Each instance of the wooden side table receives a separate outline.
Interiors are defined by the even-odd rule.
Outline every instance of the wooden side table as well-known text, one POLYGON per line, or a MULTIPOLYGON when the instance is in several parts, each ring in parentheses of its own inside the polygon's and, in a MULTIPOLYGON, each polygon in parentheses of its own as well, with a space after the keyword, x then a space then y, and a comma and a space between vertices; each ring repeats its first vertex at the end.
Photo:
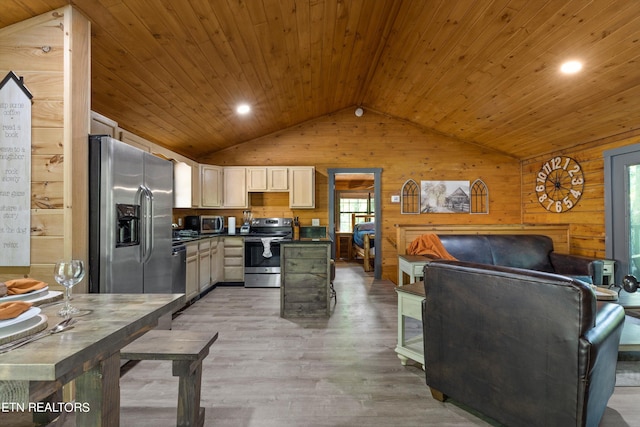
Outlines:
POLYGON ((398 328, 397 345, 395 350, 403 366, 406 365, 408 358, 421 364, 424 370, 424 354, 422 330, 422 302, 425 298, 424 286, 423 281, 411 284, 400 286, 395 288, 398 298, 398 328), (412 337, 408 337, 406 333, 405 317, 408 317, 420 321, 420 332, 412 337))
POLYGON ((421 280, 423 276, 423 271, 424 265, 428 263, 428 259, 421 255, 399 255, 398 260, 398 286, 404 286, 404 272, 409 276, 409 283, 414 283, 418 280, 421 280))
POLYGON ((634 318, 636 317, 626 316, 620 341, 619 346, 619 351, 631 351, 635 352, 640 351, 640 319, 634 318))

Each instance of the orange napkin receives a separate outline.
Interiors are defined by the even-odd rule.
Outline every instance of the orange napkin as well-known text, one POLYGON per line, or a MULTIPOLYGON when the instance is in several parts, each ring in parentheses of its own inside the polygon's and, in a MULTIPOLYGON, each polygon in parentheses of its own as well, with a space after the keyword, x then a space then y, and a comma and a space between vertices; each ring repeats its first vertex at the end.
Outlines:
POLYGON ((31 292, 46 287, 47 283, 39 281, 35 279, 29 278, 24 278, 20 279, 17 279, 6 281, 5 284, 7 288, 7 294, 10 295, 23 294, 31 292))
POLYGON ((32 305, 32 303, 23 301, 12 301, 8 302, 0 303, 0 320, 5 320, 14 318, 18 316, 28 310, 32 305))
POLYGON ((432 233, 419 236, 413 241, 410 244, 406 252, 411 255, 425 255, 441 259, 450 260, 456 260, 456 258, 449 254, 436 234, 430 234, 432 233))

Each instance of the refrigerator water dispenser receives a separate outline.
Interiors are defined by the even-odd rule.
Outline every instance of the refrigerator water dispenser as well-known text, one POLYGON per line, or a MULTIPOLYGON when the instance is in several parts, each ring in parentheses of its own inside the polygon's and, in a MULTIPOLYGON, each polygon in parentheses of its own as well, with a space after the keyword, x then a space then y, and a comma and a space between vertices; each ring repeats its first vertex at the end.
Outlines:
POLYGON ((140 219, 140 205, 122 204, 116 204, 117 222, 116 247, 122 247, 139 245, 140 243, 139 229, 140 219))

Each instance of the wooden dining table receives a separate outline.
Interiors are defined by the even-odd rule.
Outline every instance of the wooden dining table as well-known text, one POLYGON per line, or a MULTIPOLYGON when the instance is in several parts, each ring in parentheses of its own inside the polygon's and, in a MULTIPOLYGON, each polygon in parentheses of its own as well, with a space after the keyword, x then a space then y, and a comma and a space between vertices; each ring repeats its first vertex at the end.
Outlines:
MULTIPOLYGON (((75 380, 75 400, 77 408, 74 412, 77 426, 118 426, 120 421, 120 350, 125 346, 157 325, 160 318, 177 310, 184 305, 184 294, 73 294, 72 304, 80 310, 73 328, 57 334, 51 335, 0 355, 0 381, 22 381, 29 386, 29 402, 37 402, 48 397, 70 381, 75 380)), ((42 312, 48 317, 49 328, 63 319, 56 314, 62 305, 58 304, 42 308, 42 312)))

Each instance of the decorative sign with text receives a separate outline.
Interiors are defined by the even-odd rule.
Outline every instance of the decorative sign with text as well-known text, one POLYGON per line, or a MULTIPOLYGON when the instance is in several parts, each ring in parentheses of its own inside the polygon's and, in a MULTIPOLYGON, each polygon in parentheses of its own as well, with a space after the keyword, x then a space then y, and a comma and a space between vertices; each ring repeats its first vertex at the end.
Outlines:
POLYGON ((32 95, 24 85, 23 80, 16 75, 11 71, 0 83, 0 251, 2 255, 0 259, 0 266, 30 266, 30 203, 31 195, 30 191, 31 179, 31 103, 32 95))

